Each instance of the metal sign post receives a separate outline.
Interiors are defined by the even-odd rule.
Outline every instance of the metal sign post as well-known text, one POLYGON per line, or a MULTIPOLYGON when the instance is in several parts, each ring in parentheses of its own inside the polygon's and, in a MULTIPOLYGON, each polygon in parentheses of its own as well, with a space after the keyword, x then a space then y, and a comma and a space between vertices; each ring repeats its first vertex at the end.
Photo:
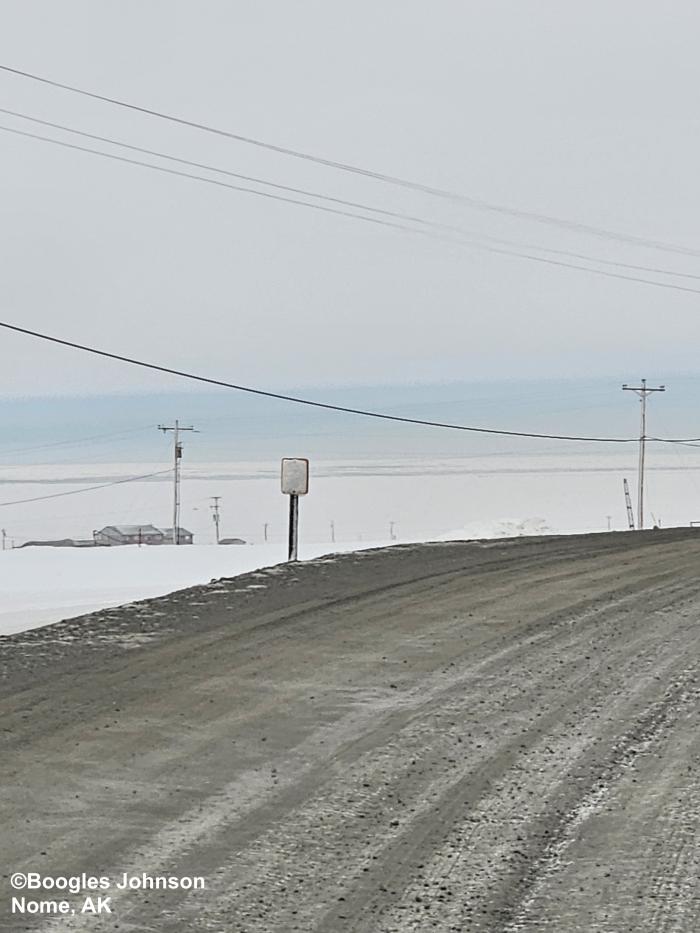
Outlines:
POLYGON ((289 547, 287 560, 297 560, 299 548, 299 496, 305 496, 309 490, 309 461, 302 457, 285 457, 282 461, 282 492, 289 497, 289 547))
POLYGON ((299 497, 295 494, 290 494, 289 528, 288 543, 288 561, 296 561, 298 558, 298 503, 299 497))
POLYGON ((298 560, 298 551, 299 497, 307 494, 309 485, 309 460, 304 458, 283 458, 281 466, 281 489, 283 494, 289 495, 290 499, 288 551, 288 561, 294 561, 298 560))

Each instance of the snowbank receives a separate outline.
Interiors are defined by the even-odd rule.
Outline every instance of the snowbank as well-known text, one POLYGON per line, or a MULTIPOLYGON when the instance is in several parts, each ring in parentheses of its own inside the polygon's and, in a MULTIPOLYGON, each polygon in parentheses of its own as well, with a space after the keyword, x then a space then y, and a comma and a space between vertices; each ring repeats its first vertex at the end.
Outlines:
MULTIPOLYGON (((87 549, 37 547, 0 551, 0 635, 25 630, 101 609, 160 595, 190 586, 208 582, 213 578, 236 575, 280 563, 285 559, 284 549, 278 544, 246 546, 133 546, 87 549)), ((331 550, 344 551, 381 545, 335 544, 300 547, 301 559, 317 557, 331 550)))
MULTIPOLYGON (((214 578, 237 575, 282 563, 286 557, 284 546, 277 543, 254 545, 226 546, 130 546, 107 548, 67 548, 31 547, 0 552, 0 591, 3 595, 0 610, 0 635, 25 630, 101 609, 160 595, 190 586, 208 582, 214 578)), ((556 533, 542 518, 520 520, 506 519, 488 522, 473 522, 458 530, 428 539, 439 541, 462 540, 548 534, 556 533)), ((332 552, 336 553, 386 546, 388 541, 300 544, 300 559, 311 559, 332 552)), ((401 543, 417 543, 427 538, 403 539, 401 543)))
POLYGON ((434 540, 442 541, 467 540, 486 538, 495 538, 560 534, 561 532, 551 526, 542 518, 527 518, 525 519, 503 519, 492 521, 476 521, 469 523, 460 529, 436 536, 434 540))

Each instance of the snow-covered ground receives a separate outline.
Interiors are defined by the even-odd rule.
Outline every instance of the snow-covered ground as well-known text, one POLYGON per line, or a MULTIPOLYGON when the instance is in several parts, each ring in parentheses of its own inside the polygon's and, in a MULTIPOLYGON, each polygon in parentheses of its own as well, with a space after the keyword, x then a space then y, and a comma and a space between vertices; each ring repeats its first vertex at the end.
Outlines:
MULTIPOLYGON (((0 607, 0 634, 8 634, 40 626, 100 609, 160 595, 189 586, 208 582, 214 578, 237 575, 279 563, 286 557, 280 544, 249 546, 141 546, 87 549, 31 547, 0 552, 0 588, 3 592, 0 607)), ((305 559, 320 556, 328 547, 302 547, 300 556, 305 559)), ((352 550, 353 546, 339 544, 334 550, 352 550)))
MULTIPOLYGON (((95 610, 279 563, 285 559, 287 500, 279 491, 278 463, 189 464, 183 475, 182 525, 195 532, 195 546, 101 548, 97 549, 9 548, 33 538, 91 537, 92 531, 109 524, 168 524, 172 491, 169 477, 118 485, 75 496, 62 493, 163 468, 162 464, 122 464, 3 467, 0 471, 0 527, 6 529, 8 549, 0 553, 0 634, 22 630, 95 610), (221 535, 245 538, 247 545, 215 547, 210 505, 210 496, 221 496, 221 535), (20 502, 58 493, 57 498, 20 502)), ((489 457, 312 463, 310 494, 301 501, 300 558, 306 559, 333 552, 425 540, 446 540, 533 534, 590 532, 627 527, 621 479, 628 476, 634 498, 636 473, 633 449, 624 455, 588 456, 489 457)), ((666 526, 683 525, 700 518, 700 491, 694 463, 675 451, 663 456, 655 452, 647 476, 647 517, 666 526)))
MULTIPOLYGON (((303 541, 332 544, 331 522, 338 541, 390 541, 390 522, 400 537, 431 537, 472 526, 491 528, 499 520, 517 521, 537 517, 556 530, 606 530, 609 517, 612 528, 627 527, 621 481, 627 476, 634 498, 636 482, 636 449, 630 448, 623 454, 592 456, 544 455, 312 462, 310 493, 300 504, 303 541)), ((0 528, 6 529, 8 544, 35 538, 91 537, 92 531, 110 523, 171 525, 172 484, 169 475, 113 486, 78 495, 63 495, 78 489, 165 469, 170 463, 126 463, 0 466, 0 528), (49 495, 57 498, 7 504, 49 495)), ((185 464, 183 471, 181 524, 194 532, 197 544, 214 543, 210 496, 221 496, 221 535, 241 537, 256 545, 265 539, 282 544, 286 534, 287 502, 279 490, 279 461, 185 464)), ((647 518, 658 517, 666 526, 700 518, 699 459, 685 448, 647 454, 647 518)))
MULTIPOLYGON (((177 589, 276 565, 285 560, 285 548, 277 543, 255 545, 225 546, 132 546, 86 549, 35 547, 12 549, 0 553, 0 589, 3 597, 0 606, 0 635, 26 630, 97 610, 168 593, 177 589)), ((527 522, 505 522, 455 531, 438 537, 442 540, 534 534, 552 532, 540 520, 527 522)), ((329 544, 301 544, 299 558, 305 560, 325 555, 388 545, 388 541, 368 542, 355 541, 329 544)))

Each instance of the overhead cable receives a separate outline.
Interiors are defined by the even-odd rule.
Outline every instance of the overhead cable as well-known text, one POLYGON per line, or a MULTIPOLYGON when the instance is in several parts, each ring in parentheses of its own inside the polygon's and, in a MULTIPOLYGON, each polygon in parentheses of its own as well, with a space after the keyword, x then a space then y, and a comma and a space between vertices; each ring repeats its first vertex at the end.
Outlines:
MULTIPOLYGON (((0 107, 0 113, 84 138, 179 164, 298 195, 319 199, 323 201, 427 226, 467 238, 476 246, 481 241, 569 257, 587 262, 663 275, 700 280, 700 275, 658 267, 607 259, 570 250, 527 243, 467 230, 459 226, 430 220, 413 214, 385 209, 361 202, 352 201, 326 194, 235 172, 221 167, 176 156, 172 154, 135 145, 109 137, 87 132, 67 125, 35 117, 22 112, 0 107)), ((48 137, 40 137, 44 141, 50 141, 48 137)))
POLYGON ((67 446, 73 446, 104 439, 110 439, 142 432, 146 430, 151 430, 152 426, 144 427, 77 438, 58 441, 45 444, 22 448, 15 448, 8 450, 0 448, 0 456, 15 455, 53 448, 67 446))
POLYGON ((624 444, 638 442, 638 438, 624 438, 568 435, 496 429, 420 419, 338 405, 232 383, 145 361, 67 340, 9 323, 0 321, 0 327, 58 345, 143 368, 253 395, 275 399, 314 408, 340 412, 387 421, 483 434, 558 440, 624 444))
MULTIPOLYGON (((352 211, 309 202, 222 181, 218 179, 193 174, 179 170, 90 148, 1 125, 0 131, 52 144, 61 147, 140 167, 218 187, 340 216, 424 236, 453 244, 501 255, 505 255, 543 264, 580 271, 604 277, 633 282, 659 288, 689 293, 700 294, 700 289, 669 282, 661 282, 651 279, 588 267, 565 261, 540 256, 511 249, 503 248, 467 239, 458 239, 446 233, 442 235, 435 231, 412 225, 416 218, 387 211, 380 212, 396 217, 406 217, 406 223, 359 214, 352 211)), ((418 220, 422 224, 432 224, 426 221, 418 220)))
POLYGON ((76 490, 71 490, 59 493, 8 501, 0 502, 0 507, 29 503, 64 497, 107 488, 140 480, 144 480, 170 473, 172 473, 172 468, 138 476, 130 477, 103 484, 85 487, 82 487, 76 490))
MULTIPOLYGON (((237 384, 134 358, 67 340, 6 322, 0 321, 1 328, 55 344, 142 368, 163 373, 198 382, 254 395, 325 410, 356 415, 386 421, 491 435, 587 442, 624 444, 640 442, 638 437, 627 438, 572 435, 508 430, 474 426, 402 416, 339 405, 237 384)), ((673 438, 647 437, 646 441, 676 444, 690 444, 700 442, 700 437, 673 438)))
POLYGON ((284 155, 426 194, 465 204, 472 208, 559 227, 577 232, 660 250, 694 256, 700 256, 700 251, 660 241, 615 231, 545 214, 498 204, 452 191, 344 162, 323 157, 210 125, 105 95, 0 63, 0 71, 146 115, 284 155))

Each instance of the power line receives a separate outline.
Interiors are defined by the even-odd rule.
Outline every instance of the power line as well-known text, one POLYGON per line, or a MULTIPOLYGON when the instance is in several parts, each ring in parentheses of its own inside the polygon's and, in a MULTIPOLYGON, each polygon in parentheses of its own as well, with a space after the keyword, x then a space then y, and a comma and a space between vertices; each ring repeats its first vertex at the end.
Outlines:
POLYGON ((653 437, 647 437, 646 440, 649 441, 661 442, 674 445, 678 445, 700 449, 700 443, 696 443, 700 440, 700 438, 690 439, 672 439, 653 437))
MULTIPOLYGON (((196 168, 299 195, 317 198, 348 207, 374 212, 396 218, 411 220, 418 223, 432 224, 431 222, 418 217, 379 208, 359 202, 355 202, 332 196, 239 173, 226 169, 172 155, 164 152, 134 145, 113 138, 87 132, 62 124, 38 118, 16 111, 0 107, 0 112, 26 121, 118 147, 196 168)), ((59 142, 46 137, 36 137, 46 141, 59 142)), ((85 150, 104 155, 94 150, 85 150)), ((439 223, 434 226, 444 226, 439 223)))
POLYGON ((215 179, 197 175, 122 156, 35 134, 0 125, 0 130, 19 136, 42 141, 68 149, 79 151, 115 161, 142 167, 174 176, 185 178, 244 193, 252 194, 268 199, 296 205, 334 214, 363 220, 370 223, 402 229, 413 232, 422 232, 389 221, 360 215, 350 212, 283 196, 242 186, 235 185, 215 179))
MULTIPOLYGON (((406 417, 327 403, 232 383, 199 375, 103 350, 0 321, 0 327, 15 332, 105 358, 203 383, 231 389, 250 394, 326 410, 340 412, 389 421, 476 433, 493 435, 607 443, 637 443, 639 438, 591 437, 505 430, 471 426, 406 417)), ((700 439, 687 437, 687 441, 700 439)))
POLYGON ((512 256, 549 265, 586 272, 596 275, 653 286, 660 288, 690 293, 700 294, 700 289, 669 282, 660 282, 650 279, 581 266, 569 262, 542 257, 509 249, 505 249, 468 242, 464 245, 496 254, 512 256))
POLYGON ((103 484, 47 495, 10 501, 0 502, 0 507, 36 502, 88 492, 107 488, 118 485, 146 479, 166 474, 171 473, 171 469, 160 471, 139 476, 131 477, 103 484))
POLYGON ((26 453, 47 449, 65 446, 71 446, 78 445, 96 440, 109 439, 116 437, 125 436, 150 430, 152 426, 138 428, 122 431, 96 435, 69 440, 64 440, 51 443, 24 448, 6 450, 0 449, 0 453, 2 456, 26 453))
MULTIPOLYGON (((637 443, 639 438, 626 438, 568 435, 518 431, 479 427, 401 416, 327 403, 232 383, 145 361, 49 335, 6 322, 0 321, 0 327, 58 345, 147 369, 199 382, 246 393, 316 408, 395 422, 493 435, 607 443, 637 443)), ((700 437, 666 438, 649 436, 647 441, 691 446, 700 441, 700 437)), ((115 432, 120 434, 133 432, 115 432)), ((145 430, 140 428, 133 431, 145 430)))
MULTIPOLYGON (((64 148, 102 157, 111 160, 145 168, 154 171, 272 200, 340 216, 419 235, 500 255, 505 255, 543 264, 585 272, 595 275, 688 293, 700 294, 700 289, 669 282, 660 282, 650 279, 582 266, 570 262, 548 258, 511 249, 502 248, 463 238, 457 239, 452 235, 444 235, 396 221, 367 216, 350 211, 288 197, 174 169, 106 152, 0 125, 0 131, 48 143, 64 148)), ((407 221, 420 223, 429 226, 439 226, 419 218, 381 211, 392 216, 405 217, 407 221)), ((365 206, 366 210, 380 210, 365 206)))
MULTIPOLYGON (((239 173, 213 165, 183 158, 164 152, 134 145, 117 139, 83 131, 67 125, 46 120, 6 108, 0 108, 1 113, 36 124, 106 144, 195 168, 302 196, 315 198, 332 203, 430 227, 468 238, 478 244, 479 238, 489 242, 518 248, 531 249, 555 255, 566 256, 588 262, 646 272, 696 280, 700 280, 700 275, 657 267, 606 259, 569 250, 535 245, 466 230, 457 226, 433 221, 414 215, 386 209, 272 181, 239 173)), ((60 142, 46 137, 38 137, 43 141, 60 142)), ((93 154, 107 155, 94 150, 93 154)))
POLYGON ((688 255, 700 256, 700 251, 629 234, 625 234, 594 226, 553 216, 498 204, 399 177, 268 142, 264 140, 230 131, 125 101, 41 76, 37 74, 0 64, 0 70, 14 75, 143 114, 277 153, 419 192, 466 204, 472 208, 556 226, 606 239, 612 239, 656 249, 688 255))

